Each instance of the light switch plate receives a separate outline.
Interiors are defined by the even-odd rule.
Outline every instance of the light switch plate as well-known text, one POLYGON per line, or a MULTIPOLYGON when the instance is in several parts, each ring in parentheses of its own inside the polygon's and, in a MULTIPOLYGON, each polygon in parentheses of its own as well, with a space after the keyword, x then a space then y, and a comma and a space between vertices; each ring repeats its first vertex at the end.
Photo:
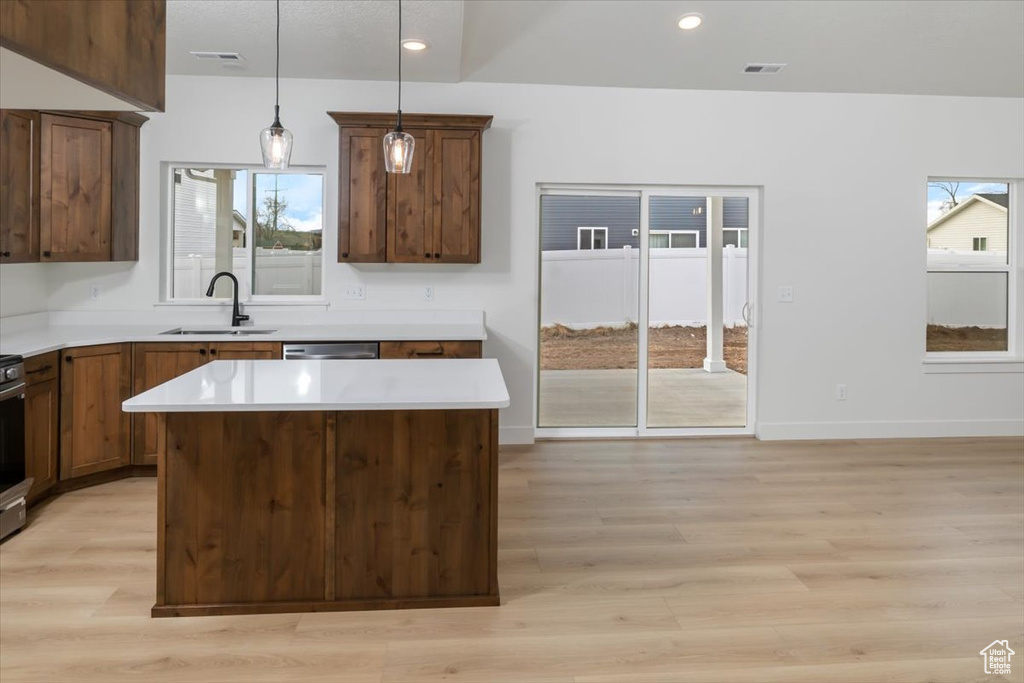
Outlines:
POLYGON ((781 303, 794 303, 794 290, 793 286, 780 286, 778 289, 778 301, 781 303))

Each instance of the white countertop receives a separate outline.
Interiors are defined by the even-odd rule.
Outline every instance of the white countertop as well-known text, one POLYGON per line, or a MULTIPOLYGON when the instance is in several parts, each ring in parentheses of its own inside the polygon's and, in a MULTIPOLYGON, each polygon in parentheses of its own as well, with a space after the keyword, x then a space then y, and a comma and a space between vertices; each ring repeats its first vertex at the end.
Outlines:
POLYGON ((494 409, 508 407, 510 398, 497 361, 493 359, 403 359, 399 360, 343 360, 301 361, 267 360, 214 361, 125 401, 122 408, 127 412, 341 411, 368 410, 411 410, 494 409))
POLYGON ((266 334, 242 335, 219 334, 197 335, 162 334, 174 329, 206 330, 231 329, 223 325, 198 324, 76 325, 47 325, 6 333, 0 329, 0 353, 21 355, 27 357, 65 348, 111 343, 134 342, 239 342, 270 341, 274 342, 393 341, 484 341, 487 335, 481 315, 479 321, 413 321, 401 322, 402 316, 397 314, 395 322, 363 321, 346 324, 260 324, 255 329, 274 330, 266 334))

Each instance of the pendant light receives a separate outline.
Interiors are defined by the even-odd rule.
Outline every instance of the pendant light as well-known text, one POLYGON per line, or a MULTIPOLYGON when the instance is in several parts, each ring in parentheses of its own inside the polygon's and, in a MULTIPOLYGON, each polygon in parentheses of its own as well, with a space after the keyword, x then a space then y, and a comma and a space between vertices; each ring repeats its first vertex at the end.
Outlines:
POLYGON ((276 6, 277 18, 275 91, 275 114, 273 123, 259 134, 264 166, 271 169, 286 169, 289 165, 293 139, 292 133, 283 127, 279 119, 279 90, 280 68, 280 0, 277 0, 276 6))
POLYGON ((407 174, 411 172, 415 141, 414 137, 403 130, 402 123, 401 100, 402 26, 402 13, 401 0, 398 0, 399 19, 398 24, 398 98, 397 121, 395 129, 384 137, 385 164, 387 173, 402 174, 407 174))

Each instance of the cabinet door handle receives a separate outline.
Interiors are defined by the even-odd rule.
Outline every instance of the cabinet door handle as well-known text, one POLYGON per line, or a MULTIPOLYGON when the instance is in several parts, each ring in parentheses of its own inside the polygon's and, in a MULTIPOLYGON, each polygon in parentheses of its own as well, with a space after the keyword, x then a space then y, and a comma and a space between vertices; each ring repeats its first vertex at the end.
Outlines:
POLYGON ((341 254, 342 258, 347 258, 349 257, 349 253, 348 252, 344 252, 342 253, 341 254))
POLYGON ((69 356, 65 356, 65 361, 66 363, 70 363, 73 361, 73 357, 69 356))
POLYGON ((440 259, 441 258, 441 254, 439 253, 435 253, 434 256, 434 258, 440 259))
POLYGON ((51 257, 51 251, 43 251, 42 254, 43 256, 48 258, 51 257))
MULTIPOLYGON (((53 366, 48 364, 39 368, 32 370, 27 371, 26 374, 32 374, 43 373, 51 370, 53 366)), ((70 361, 70 357, 68 357, 67 361, 70 361)))
POLYGON ((425 253, 424 256, 426 258, 430 258, 433 256, 429 253, 425 253))
POLYGON ((2 254, 2 256, 6 258, 11 256, 9 255, 11 255, 10 251, 3 251, 2 254))
POLYGON ((211 355, 215 355, 217 354, 217 350, 215 349, 210 349, 210 353, 211 355))
POLYGON ((199 352, 199 354, 205 356, 207 352, 207 350, 205 349, 200 349, 199 352))
POLYGON ((430 351, 414 351, 414 356, 418 357, 425 356, 442 356, 446 354, 444 348, 430 351))

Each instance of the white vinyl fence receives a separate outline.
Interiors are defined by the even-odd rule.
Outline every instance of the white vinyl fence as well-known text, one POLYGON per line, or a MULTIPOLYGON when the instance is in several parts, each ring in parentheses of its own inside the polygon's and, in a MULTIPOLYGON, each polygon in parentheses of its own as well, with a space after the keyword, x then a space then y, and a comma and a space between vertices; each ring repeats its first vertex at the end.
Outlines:
MULTIPOLYGON (((541 323, 545 326, 559 324, 578 329, 620 325, 638 321, 639 289, 639 250, 626 247, 620 250, 560 251, 542 251, 541 323)), ((652 249, 650 263, 650 325, 655 326, 678 325, 704 326, 707 320, 706 249, 652 249)), ((747 300, 747 250, 727 246, 723 249, 724 323, 729 326, 744 325, 742 309, 747 300)))
MULTIPOLYGON (((279 250, 258 248, 256 255, 256 294, 293 295, 317 295, 321 294, 322 272, 322 251, 303 251, 279 250)), ((181 256, 175 258, 173 293, 174 298, 200 298, 204 296, 210 281, 217 271, 215 258, 204 256, 181 256)), ((244 249, 234 249, 232 271, 239 280, 239 285, 242 292, 250 291, 247 262, 250 253, 244 249)))
POLYGON ((955 327, 972 326, 1004 329, 1007 325, 1008 299, 1008 271, 968 272, 973 268, 1006 265, 1007 255, 1006 251, 966 252, 937 249, 928 249, 927 295, 928 299, 927 320, 929 324, 955 327))

